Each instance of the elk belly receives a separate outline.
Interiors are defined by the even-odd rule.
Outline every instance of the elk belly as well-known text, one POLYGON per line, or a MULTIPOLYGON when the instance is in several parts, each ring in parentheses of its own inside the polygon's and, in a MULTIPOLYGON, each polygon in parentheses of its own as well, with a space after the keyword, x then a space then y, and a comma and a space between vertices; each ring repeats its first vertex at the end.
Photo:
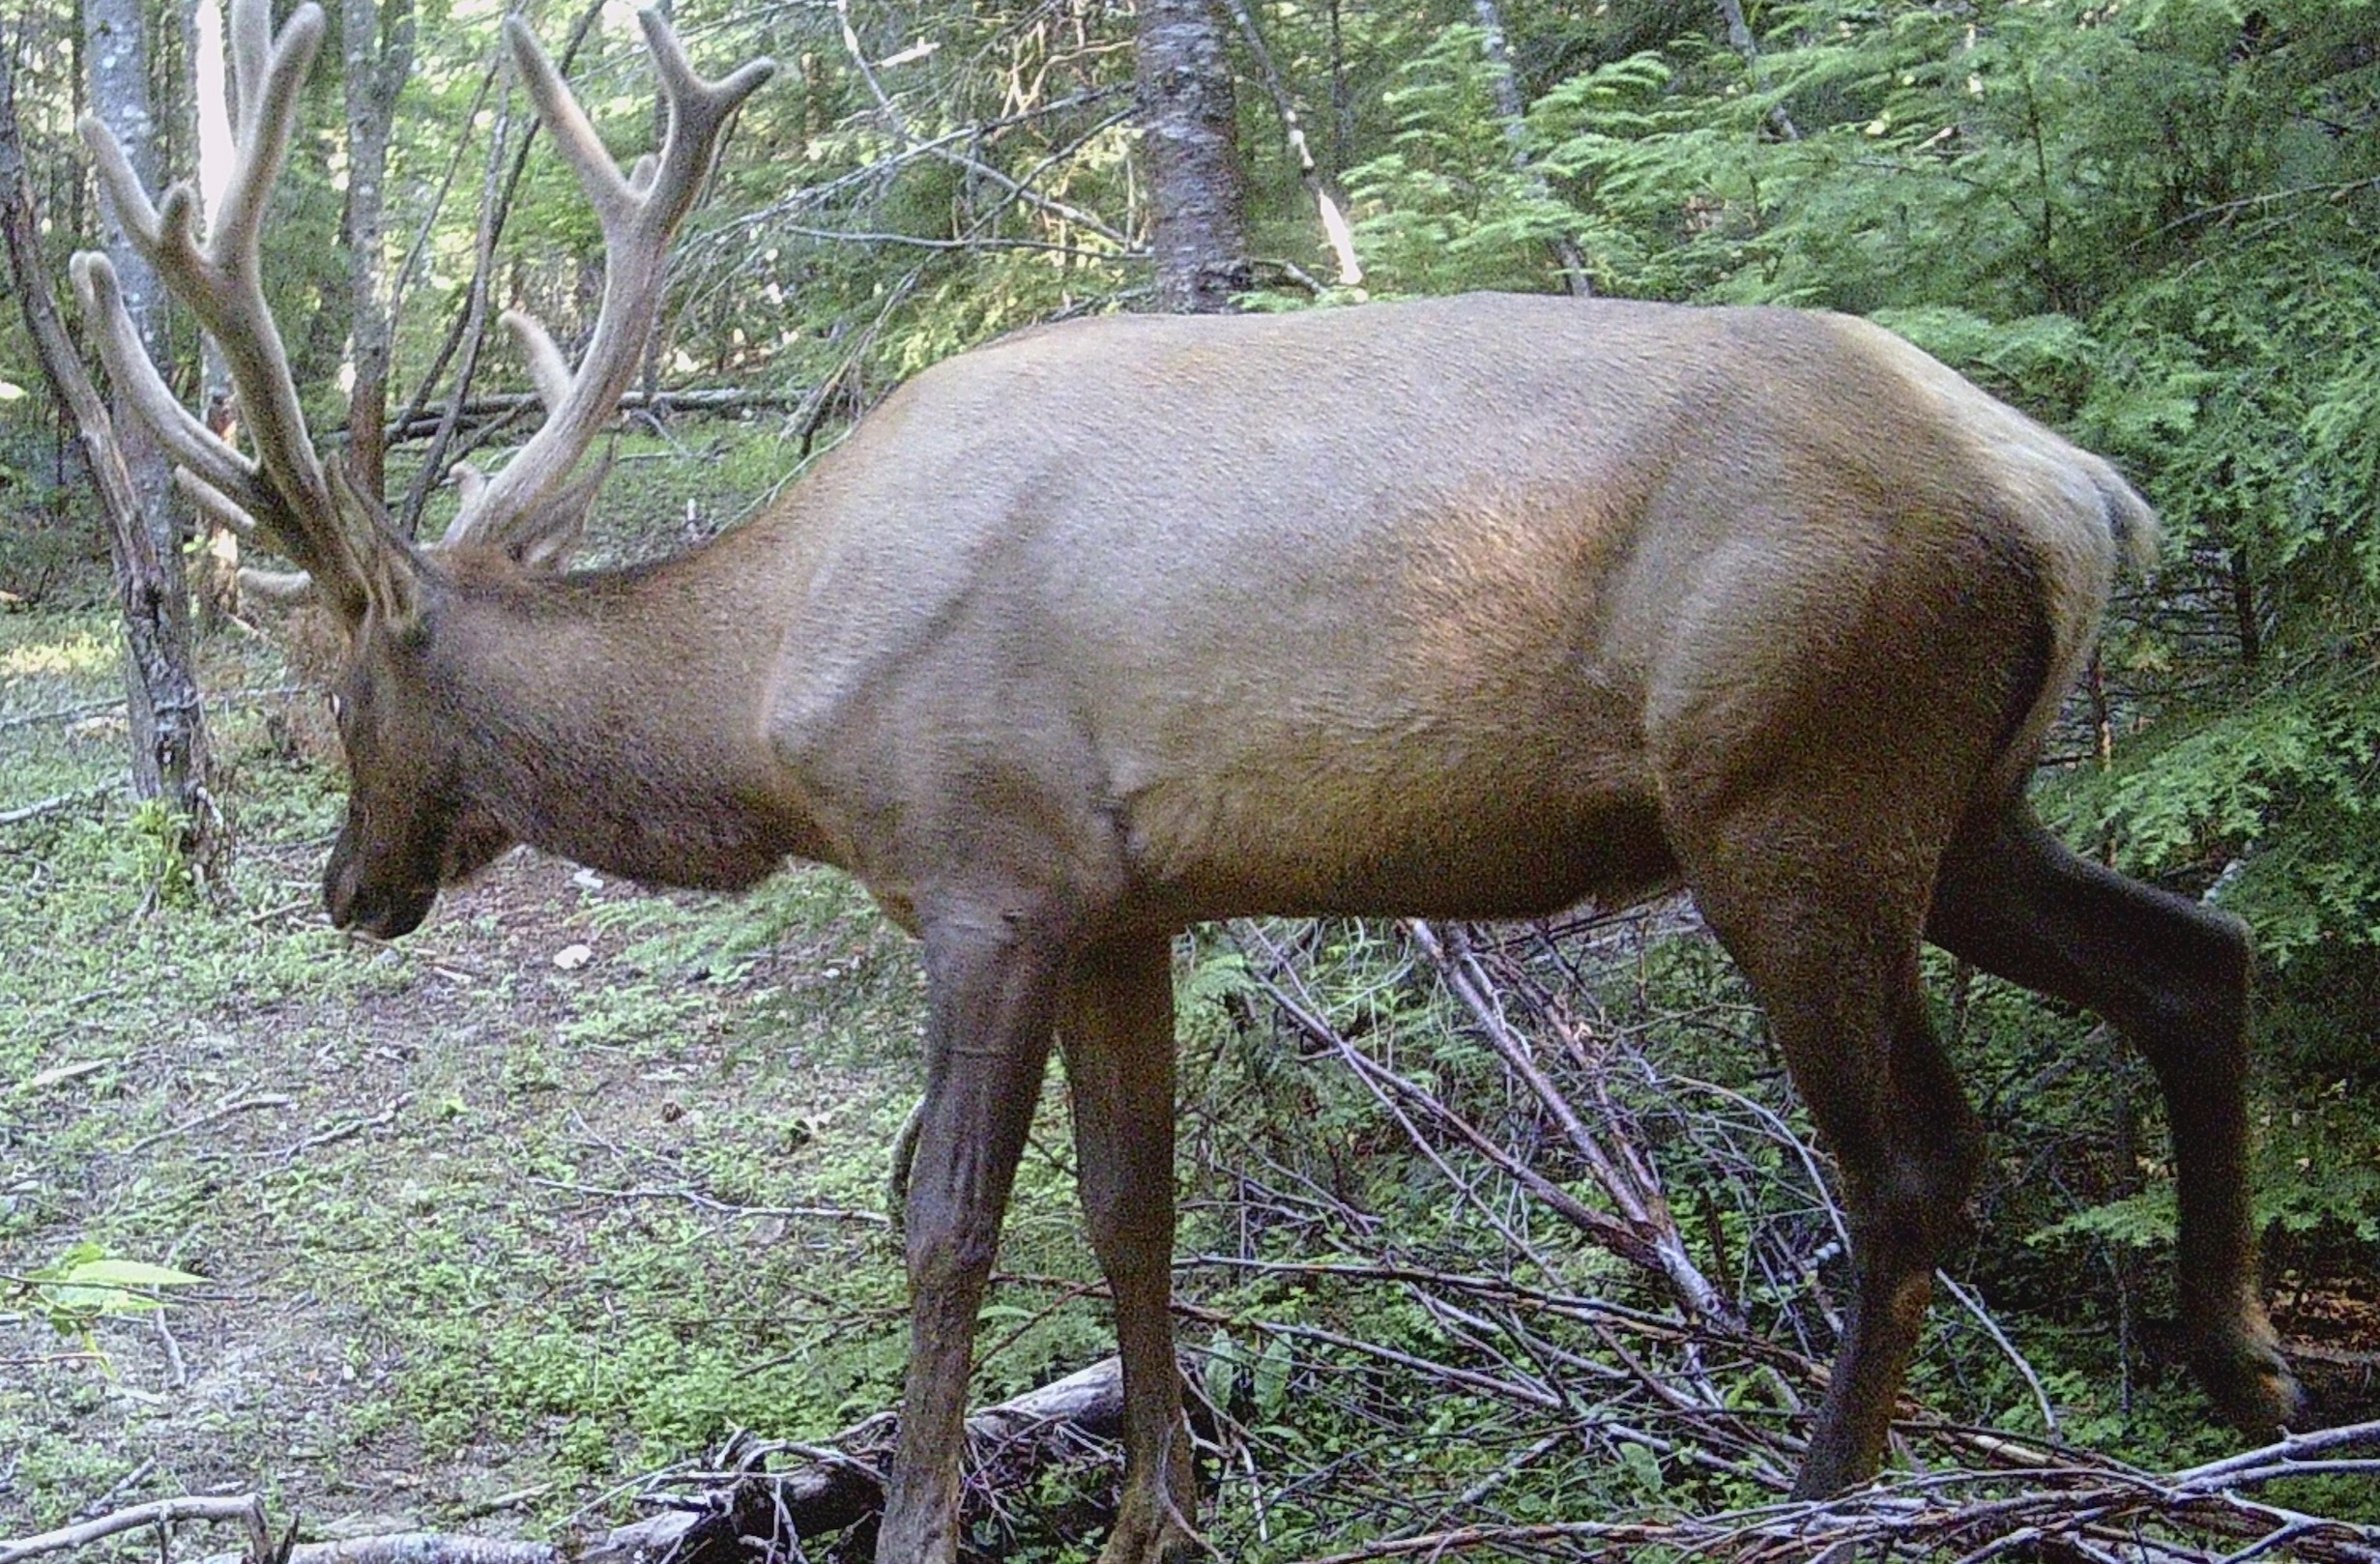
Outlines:
POLYGON ((1589 897, 1614 904, 1635 900, 1671 882, 1678 873, 1661 829, 1657 797, 1639 755, 1594 744, 1592 724, 1532 723, 1528 735, 1434 732, 1412 728, 1358 738, 1332 726, 1242 735, 1240 743, 1209 751, 1209 764, 1120 781, 1122 823, 1134 877, 1192 916, 1395 912, 1444 917, 1541 916, 1589 897))

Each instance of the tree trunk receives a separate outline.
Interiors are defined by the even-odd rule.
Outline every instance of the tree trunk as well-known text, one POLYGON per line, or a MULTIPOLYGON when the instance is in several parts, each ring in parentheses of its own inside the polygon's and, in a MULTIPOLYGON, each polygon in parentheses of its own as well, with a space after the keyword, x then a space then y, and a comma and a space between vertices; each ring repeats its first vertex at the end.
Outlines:
MULTIPOLYGON (((669 318, 666 312, 657 312, 653 329, 646 342, 639 382, 650 417, 659 419, 659 383, 666 340, 669 335, 669 318)), ((669 127, 669 109, 665 100, 656 97, 653 106, 652 125, 653 143, 656 148, 664 144, 669 127)), ((649 0, 650 7, 665 20, 676 23, 674 0, 649 0)))
MULTIPOLYGON (((190 81, 192 140, 197 150, 197 175, 202 208, 208 215, 217 211, 232 181, 234 160, 222 0, 190 0, 185 9, 186 47, 190 81)), ((240 557, 239 537, 218 519, 202 515, 198 526, 205 542, 195 557, 195 594, 202 632, 213 633, 235 611, 240 557)), ((218 342, 202 335, 199 415, 211 431, 231 444, 235 415, 228 365, 218 342)))
POLYGON ((1141 119, 1145 130, 1159 308, 1175 312, 1220 312, 1231 308, 1231 295, 1250 286, 1245 227, 1244 181, 1236 148, 1236 112, 1223 31, 1209 0, 1141 0, 1135 33, 1141 119))
POLYGON ((164 560, 180 561, 172 548, 161 549, 135 490, 105 405, 82 368, 53 304, 16 118, 10 48, 0 42, 0 230, 13 285, 45 376, 57 397, 72 409, 101 500, 127 637, 129 707, 133 718, 133 775, 140 797, 166 796, 185 821, 180 846, 186 863, 204 877, 219 846, 216 814, 207 791, 209 752, 203 713, 189 653, 188 620, 178 568, 168 573, 164 560))
POLYGON ((349 175, 346 232, 354 380, 350 400, 348 461, 362 490, 376 497, 383 494, 386 447, 384 439, 392 345, 383 237, 386 170, 394 107, 412 63, 414 23, 412 0, 392 0, 385 16, 377 0, 342 0, 349 175))
MULTIPOLYGON (((156 619, 155 652, 171 669, 141 667, 138 637, 134 637, 127 676, 134 788, 141 797, 167 796, 183 801, 203 787, 203 776, 189 774, 187 743, 164 729, 184 719, 154 705, 165 694, 153 676, 162 671, 194 694, 190 630, 179 515, 174 501, 170 466, 147 430, 118 396, 113 419, 123 467, 130 478, 134 526, 146 529, 149 544, 144 579, 154 578, 156 603, 137 612, 156 619)), ((159 188, 155 165, 158 124, 150 100, 148 49, 142 0, 82 0, 91 110, 113 129, 135 171, 150 189, 159 188)), ((116 270, 127 308, 154 362, 168 363, 164 294, 154 271, 129 243, 110 206, 102 202, 103 246, 116 270)), ((90 421, 77 416, 88 444, 90 421)))

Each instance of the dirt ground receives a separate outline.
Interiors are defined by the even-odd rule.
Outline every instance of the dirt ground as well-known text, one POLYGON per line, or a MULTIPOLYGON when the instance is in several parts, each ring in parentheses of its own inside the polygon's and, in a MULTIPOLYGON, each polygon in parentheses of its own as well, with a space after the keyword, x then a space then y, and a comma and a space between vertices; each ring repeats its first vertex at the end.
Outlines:
MULTIPOLYGON (((104 995, 87 1002, 95 1021, 0 1109, 0 1185, 18 1219, 0 1245, 0 1273, 24 1274, 52 1257, 60 1231, 101 1233, 112 1252, 191 1270, 206 1281, 157 1317, 104 1322, 85 1348, 23 1320, 0 1330, 0 1534, 151 1495, 262 1487, 318 1535, 414 1527, 592 1498, 639 1419, 597 1433, 620 1398, 554 1387, 574 1373, 601 1381, 605 1318, 652 1283, 719 1289, 703 1307, 732 1307, 734 1264, 760 1248, 812 1268, 897 1283, 875 1175, 911 1093, 904 944, 832 883, 807 889, 827 911, 766 947, 721 959, 653 934, 703 929, 718 909, 670 901, 523 851, 444 903, 433 924, 397 947, 307 934, 334 992, 241 995, 141 1036, 106 1025, 104 995)), ((321 922, 313 900, 296 898, 248 921, 305 931, 321 922)), ((658 1445, 676 1432, 667 1415, 646 1419, 658 1445)), ((311 866, 289 852, 292 881, 311 866)))

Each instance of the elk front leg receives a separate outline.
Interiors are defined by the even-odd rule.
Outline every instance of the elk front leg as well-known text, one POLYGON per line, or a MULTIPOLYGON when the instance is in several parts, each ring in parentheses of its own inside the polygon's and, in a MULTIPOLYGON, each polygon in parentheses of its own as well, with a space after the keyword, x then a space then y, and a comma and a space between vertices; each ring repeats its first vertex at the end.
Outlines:
POLYGON ((1168 935, 1157 933, 1116 941, 1088 951, 1077 965, 1061 1004, 1058 1030, 1072 1091, 1079 1184, 1092 1242, 1112 1292, 1122 1365, 1126 1466, 1118 1517, 1099 1564, 1163 1564, 1192 1556, 1195 1476, 1170 1318, 1170 1271, 1175 1231, 1175 1030, 1168 935))
POLYGON ((2012 800, 1963 828, 1944 863, 1928 937, 1988 972, 2099 1013, 2141 1050, 2152 1065, 2167 1109, 2177 1172, 2179 1296, 2198 1376, 2225 1418, 2248 1436, 2263 1440, 2303 1414, 2302 1395, 2282 1357, 2261 1301, 2247 1172, 2246 1020, 2250 956, 2244 927, 2227 914, 2130 880, 2071 851, 2043 828, 2022 800, 2012 800))
POLYGON ((994 916, 979 922, 952 919, 925 928, 929 1009, 927 1086, 906 1206, 906 1251, 912 1296, 912 1344, 898 1446, 876 1552, 877 1564, 954 1564, 957 1554, 964 1414, 971 1375, 972 1336, 1018 1161, 1032 1117, 1048 1057, 1059 987, 1067 955, 1061 941, 1024 918, 994 916))

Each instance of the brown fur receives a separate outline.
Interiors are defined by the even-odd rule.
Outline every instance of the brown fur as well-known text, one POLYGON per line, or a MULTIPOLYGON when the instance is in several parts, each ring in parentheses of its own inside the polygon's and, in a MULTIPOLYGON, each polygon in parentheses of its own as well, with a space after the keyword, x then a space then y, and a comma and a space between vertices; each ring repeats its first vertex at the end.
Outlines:
POLYGON ((1759 992, 1799 1086, 1843 1163, 1856 1243, 1857 1303, 1801 1486, 1825 1494, 1872 1473, 1938 1258, 1979 1157, 1980 1134, 1930 1029, 1916 973, 1922 938, 2110 1016, 2157 1063, 2178 1129, 2186 1293, 2210 1389, 2243 1426, 2267 1427, 2296 1405, 2255 1296, 2241 1152, 2245 937, 2232 921, 2075 859, 2032 825, 2020 788, 2122 563, 2154 539, 2155 519, 2114 472, 1874 327, 1820 314, 1481 297, 1287 317, 1108 319, 1032 333, 944 363, 896 394, 769 515, 689 555, 633 571, 545 578, 493 550, 418 561, 357 629, 341 686, 357 800, 329 874, 334 916, 393 935, 419 921, 444 875, 514 836, 617 873, 692 886, 749 884, 790 854, 843 865, 925 942, 930 1070, 908 1214, 915 1341, 881 1560, 948 1564, 969 1340, 1026 1119, 1055 1032, 1072 1072, 1090 1231, 1116 1293, 1131 1426, 1124 1509, 1106 1564, 1177 1557, 1192 1491, 1165 1311, 1172 1217, 1169 935, 1189 921, 1261 912, 1517 916, 1683 881, 1759 992))

